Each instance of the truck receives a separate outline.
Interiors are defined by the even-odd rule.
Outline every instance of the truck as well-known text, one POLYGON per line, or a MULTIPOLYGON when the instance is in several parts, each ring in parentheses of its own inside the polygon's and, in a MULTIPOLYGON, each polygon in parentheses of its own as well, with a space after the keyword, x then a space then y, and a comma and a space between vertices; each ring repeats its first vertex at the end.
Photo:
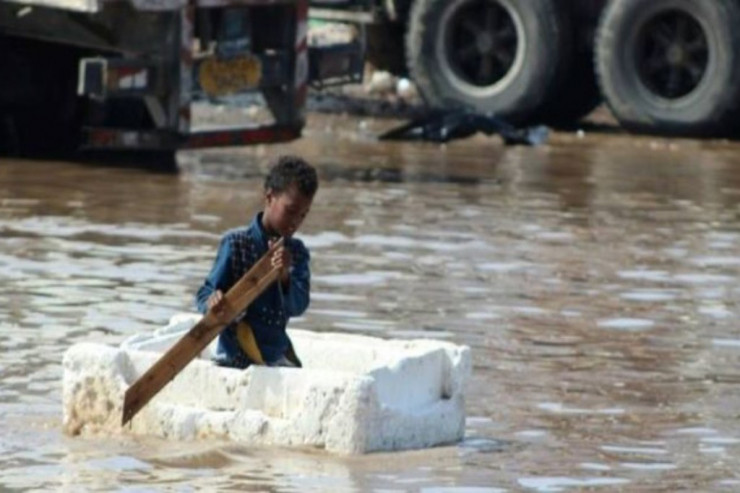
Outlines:
POLYGON ((740 0, 312 0, 310 16, 319 19, 353 20, 365 26, 368 60, 378 68, 412 78, 428 105, 442 109, 462 108, 505 118, 515 123, 538 122, 571 127, 604 100, 617 120, 626 129, 640 133, 695 136, 736 135, 740 100, 740 29, 740 0))
POLYGON ((362 77, 363 47, 357 41, 309 48, 307 41, 308 0, 0 0, 0 153, 7 155, 54 155, 83 151, 133 151, 170 157, 177 149, 280 142, 298 138, 305 123, 305 102, 309 85, 353 82, 362 77), (264 121, 241 123, 227 127, 199 127, 192 121, 194 103, 218 103, 243 94, 258 94, 272 115, 264 121))

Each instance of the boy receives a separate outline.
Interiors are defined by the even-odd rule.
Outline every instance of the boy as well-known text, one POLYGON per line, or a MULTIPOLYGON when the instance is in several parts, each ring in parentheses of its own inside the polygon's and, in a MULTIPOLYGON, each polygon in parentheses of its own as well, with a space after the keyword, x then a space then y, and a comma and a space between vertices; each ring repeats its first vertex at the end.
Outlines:
POLYGON ((278 281, 263 293, 219 335, 217 350, 214 360, 220 365, 244 369, 251 364, 264 364, 272 366, 301 366, 285 330, 290 317, 301 315, 308 307, 310 285, 309 252, 301 241, 293 237, 308 213, 318 186, 318 181, 315 169, 300 157, 282 156, 277 159, 264 182, 264 210, 256 215, 249 226, 230 230, 222 238, 212 270, 197 293, 196 299, 199 312, 204 313, 209 309, 220 310, 224 294, 265 254, 272 243, 282 236, 284 243, 271 257, 272 265, 281 268, 278 281))

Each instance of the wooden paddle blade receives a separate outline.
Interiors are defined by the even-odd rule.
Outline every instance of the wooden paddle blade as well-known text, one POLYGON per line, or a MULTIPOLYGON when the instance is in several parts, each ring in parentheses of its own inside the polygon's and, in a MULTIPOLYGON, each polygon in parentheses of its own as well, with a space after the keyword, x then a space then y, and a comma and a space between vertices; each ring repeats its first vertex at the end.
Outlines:
POLYGON ((184 336, 174 345, 145 373, 132 385, 125 391, 122 424, 124 425, 134 417, 148 402, 157 393, 170 381, 193 359, 199 354, 202 350, 222 329, 225 325, 210 317, 210 313, 205 316, 184 336))
POLYGON ((282 238, 272 246, 268 251, 224 296, 223 308, 217 315, 211 310, 177 342, 125 392, 123 409, 122 426, 127 423, 170 381, 189 363, 230 323, 279 277, 279 270, 271 266, 271 257, 275 250, 282 245, 282 238))

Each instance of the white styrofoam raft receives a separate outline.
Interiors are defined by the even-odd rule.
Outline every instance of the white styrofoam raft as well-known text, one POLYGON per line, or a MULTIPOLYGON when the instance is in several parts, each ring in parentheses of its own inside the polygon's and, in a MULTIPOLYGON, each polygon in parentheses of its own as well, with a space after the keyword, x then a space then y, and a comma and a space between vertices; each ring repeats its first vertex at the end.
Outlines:
POLYGON ((470 348, 433 340, 389 340, 357 335, 289 330, 290 336, 305 368, 275 368, 256 366, 241 370, 218 367, 209 361, 212 346, 188 366, 140 411, 125 429, 120 426, 124 391, 199 319, 198 315, 184 314, 173 317, 168 326, 151 334, 133 336, 119 348, 89 343, 75 344, 64 355, 63 405, 65 430, 69 433, 133 433, 180 439, 222 437, 249 444, 315 447, 338 453, 352 454, 376 451, 420 448, 459 441, 463 437, 465 420, 464 389, 471 370, 470 348))

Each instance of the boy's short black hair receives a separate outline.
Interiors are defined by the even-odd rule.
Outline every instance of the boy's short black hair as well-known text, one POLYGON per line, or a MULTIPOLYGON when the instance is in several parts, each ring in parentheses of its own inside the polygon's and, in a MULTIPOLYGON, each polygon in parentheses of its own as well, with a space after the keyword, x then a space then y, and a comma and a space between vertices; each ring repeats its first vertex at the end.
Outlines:
POLYGON ((276 159, 265 179, 264 186, 265 191, 270 190, 279 193, 286 191, 294 182, 300 193, 308 197, 313 197, 317 191, 318 185, 318 180, 316 170, 306 161, 301 157, 290 155, 283 155, 276 159))

